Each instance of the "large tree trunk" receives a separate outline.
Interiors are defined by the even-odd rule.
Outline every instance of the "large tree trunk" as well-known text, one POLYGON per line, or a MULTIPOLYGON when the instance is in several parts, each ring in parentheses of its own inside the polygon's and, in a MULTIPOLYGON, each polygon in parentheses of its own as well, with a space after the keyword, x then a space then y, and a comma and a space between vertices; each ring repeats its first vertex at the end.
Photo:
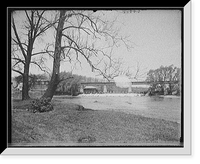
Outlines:
POLYGON ((27 58, 28 58, 24 67, 23 79, 22 94, 22 100, 30 99, 29 92, 28 94, 29 90, 29 75, 30 61, 32 59, 27 56, 27 58))
POLYGON ((25 74, 23 76, 23 81, 22 94, 22 100, 25 100, 30 98, 28 91, 28 76, 29 75, 25 74))
POLYGON ((169 84, 169 90, 168 94, 171 95, 172 95, 172 84, 169 84))
POLYGON ((48 98, 52 99, 53 96, 56 90, 58 83, 59 85, 59 80, 60 64, 61 47, 62 33, 63 28, 65 19, 65 12, 67 11, 61 10, 60 12, 60 16, 56 32, 56 38, 55 45, 54 56, 53 67, 53 71, 50 82, 49 83, 48 87, 46 91, 42 97, 43 98, 48 98))
POLYGON ((28 94, 29 90, 29 73, 31 58, 33 47, 34 39, 29 38, 28 42, 27 55, 25 59, 24 72, 23 76, 23 80, 22 95, 22 100, 30 99, 29 92, 28 94))

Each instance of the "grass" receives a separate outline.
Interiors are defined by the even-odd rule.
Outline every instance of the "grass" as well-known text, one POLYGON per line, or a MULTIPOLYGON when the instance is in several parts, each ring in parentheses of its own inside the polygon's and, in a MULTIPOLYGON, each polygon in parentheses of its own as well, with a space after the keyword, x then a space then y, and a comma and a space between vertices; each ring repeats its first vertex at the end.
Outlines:
POLYGON ((12 144, 16 146, 28 146, 32 145, 41 146, 99 146, 120 145, 179 145, 180 131, 180 124, 174 122, 161 119, 149 118, 138 115, 129 114, 120 112, 101 110, 94 110, 88 109, 82 110, 78 110, 78 105, 63 103, 62 99, 57 100, 51 100, 55 110, 50 112, 40 113, 32 113, 26 110, 30 105, 30 101, 13 100, 12 121, 12 144))

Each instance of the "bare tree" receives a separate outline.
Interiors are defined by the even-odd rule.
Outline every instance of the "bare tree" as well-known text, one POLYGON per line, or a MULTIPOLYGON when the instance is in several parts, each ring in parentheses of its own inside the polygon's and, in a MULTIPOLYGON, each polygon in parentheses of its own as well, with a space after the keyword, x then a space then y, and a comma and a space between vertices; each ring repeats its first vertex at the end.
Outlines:
POLYGON ((43 98, 51 98, 52 100, 53 95, 56 90, 58 83, 59 85, 59 80, 60 64, 62 48, 61 45, 62 37, 62 33, 66 17, 65 13, 67 12, 65 10, 61 10, 60 12, 58 24, 56 30, 56 31, 55 48, 53 58, 54 56, 53 66, 53 70, 50 82, 46 91, 42 97, 43 98))
POLYGON ((32 61, 32 57, 41 54, 40 52, 34 52, 33 54, 34 44, 37 38, 45 33, 45 31, 49 29, 52 25, 52 23, 47 22, 44 18, 43 16, 45 12, 44 10, 39 11, 35 10, 31 10, 29 11, 24 11, 24 15, 26 20, 23 22, 22 27, 16 26, 15 19, 15 12, 12 13, 12 43, 12 61, 13 65, 12 66, 12 70, 22 75, 23 79, 22 95, 22 99, 29 99, 28 88, 29 74, 30 64, 34 64, 38 66, 41 70, 45 71, 41 64, 43 63, 43 58, 40 58, 40 62, 36 61, 32 61), (23 31, 22 30, 24 31, 20 33, 19 31, 23 31))
MULTIPOLYGON (((144 75, 145 77, 147 73, 146 68, 142 68, 140 63, 138 61, 135 66, 134 62, 133 61, 133 66, 126 66, 126 64, 123 60, 122 58, 116 58, 110 57, 113 55, 111 54, 108 62, 103 61, 104 65, 102 71, 107 77, 107 80, 110 81, 114 79, 116 77, 121 76, 125 76, 131 79, 137 80, 141 78, 144 78, 144 75)), ((100 74, 101 76, 101 73, 100 74)))
POLYGON ((118 64, 112 59, 108 52, 115 46, 119 46, 120 42, 124 44, 128 48, 130 48, 129 44, 127 44, 127 38, 119 36, 117 30, 113 30, 113 26, 114 22, 110 22, 103 19, 100 14, 95 13, 91 11, 68 11, 61 10, 59 13, 59 17, 57 27, 55 27, 56 31, 56 35, 54 49, 53 51, 48 47, 45 52, 50 53, 48 54, 54 58, 53 66, 53 70, 50 82, 48 88, 42 98, 52 98, 57 86, 59 82, 59 76, 60 62, 63 60, 68 59, 69 62, 76 61, 81 65, 81 61, 80 58, 84 59, 90 66, 92 71, 96 71, 109 80, 109 76, 110 76, 107 72, 102 70, 101 65, 102 61, 108 60, 114 63, 109 67, 117 67, 118 64), (115 66, 113 64, 115 63, 115 66))

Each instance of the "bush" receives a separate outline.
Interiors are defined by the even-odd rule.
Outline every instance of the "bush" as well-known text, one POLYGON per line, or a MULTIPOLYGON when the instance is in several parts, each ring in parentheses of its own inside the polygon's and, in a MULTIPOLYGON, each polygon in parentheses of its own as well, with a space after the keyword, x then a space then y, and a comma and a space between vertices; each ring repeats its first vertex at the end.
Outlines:
POLYGON ((40 98, 42 99, 37 99, 33 101, 32 100, 31 109, 33 113, 38 112, 45 112, 52 111, 53 109, 53 107, 51 103, 51 99, 49 98, 40 98))

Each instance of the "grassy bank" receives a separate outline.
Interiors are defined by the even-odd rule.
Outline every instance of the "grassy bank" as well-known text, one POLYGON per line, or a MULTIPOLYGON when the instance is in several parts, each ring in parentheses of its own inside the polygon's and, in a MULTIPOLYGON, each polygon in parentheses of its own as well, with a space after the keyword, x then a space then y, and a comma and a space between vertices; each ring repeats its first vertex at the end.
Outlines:
POLYGON ((180 131, 180 124, 174 122, 158 119, 143 117, 138 115, 128 114, 121 112, 98 110, 94 110, 88 109, 79 111, 78 105, 65 103, 61 100, 53 100, 52 102, 54 107, 54 111, 43 113, 32 113, 26 110, 29 107, 30 101, 13 100, 12 121, 12 141, 13 145, 20 145, 27 146, 31 145, 52 146, 97 146, 120 145, 163 145, 167 144, 174 145, 179 145, 180 131))

